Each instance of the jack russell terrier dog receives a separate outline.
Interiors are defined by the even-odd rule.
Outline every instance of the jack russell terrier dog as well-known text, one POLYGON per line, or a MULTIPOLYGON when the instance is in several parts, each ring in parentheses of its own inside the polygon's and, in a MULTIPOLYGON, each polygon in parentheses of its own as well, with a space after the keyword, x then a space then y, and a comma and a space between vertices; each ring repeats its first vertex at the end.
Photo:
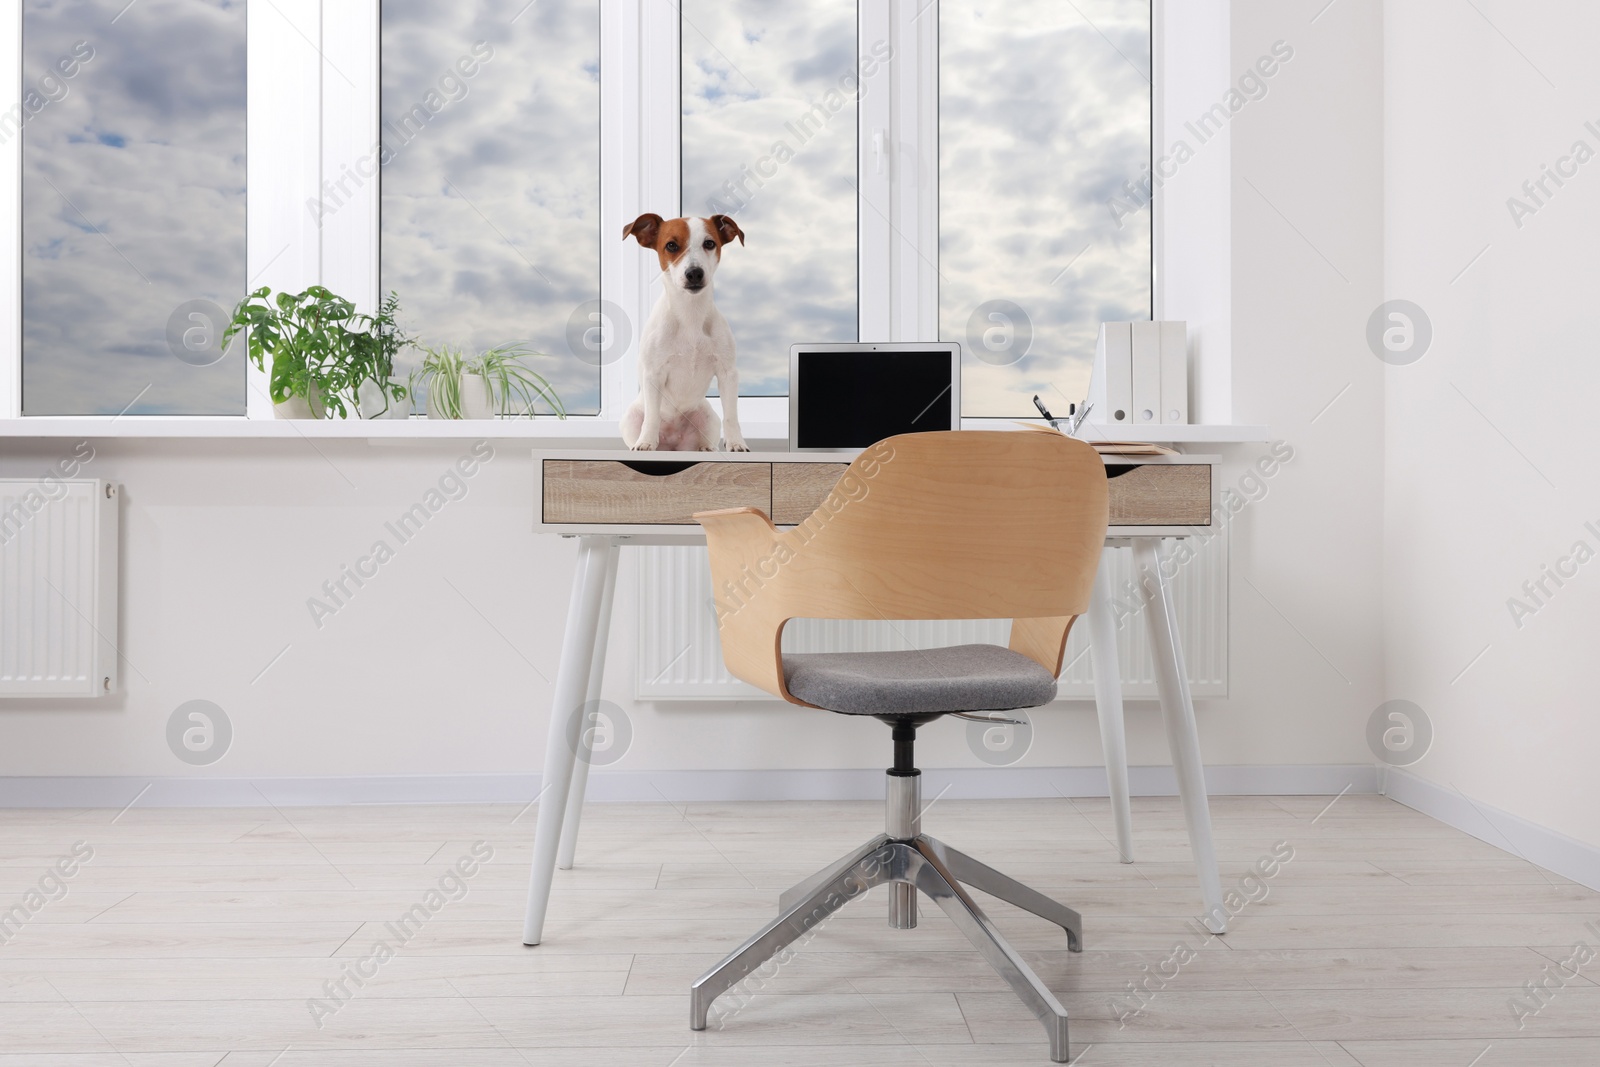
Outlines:
POLYGON ((712 281, 723 247, 737 238, 742 246, 745 236, 733 219, 725 215, 664 220, 657 214, 643 214, 624 228, 623 237, 633 236, 643 248, 654 250, 661 261, 663 292, 642 334, 639 361, 639 395, 626 411, 621 424, 622 440, 631 450, 716 451, 720 443, 726 451, 749 451, 737 419, 738 383, 733 335, 725 319, 713 303, 712 281), (726 422, 719 420, 706 395, 713 376, 716 381, 726 422))

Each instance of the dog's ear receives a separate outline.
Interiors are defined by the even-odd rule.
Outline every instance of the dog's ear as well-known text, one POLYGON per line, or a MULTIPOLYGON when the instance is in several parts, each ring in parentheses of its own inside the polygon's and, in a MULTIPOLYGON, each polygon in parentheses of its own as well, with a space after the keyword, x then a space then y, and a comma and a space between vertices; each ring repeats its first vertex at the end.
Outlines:
POLYGON ((721 214, 710 216, 710 221, 718 233, 720 242, 725 245, 731 243, 736 236, 742 246, 745 242, 745 235, 732 217, 721 214))
POLYGON ((651 213, 641 214, 636 220, 624 227, 623 236, 624 240, 631 234, 643 248, 654 249, 663 223, 661 216, 651 213))

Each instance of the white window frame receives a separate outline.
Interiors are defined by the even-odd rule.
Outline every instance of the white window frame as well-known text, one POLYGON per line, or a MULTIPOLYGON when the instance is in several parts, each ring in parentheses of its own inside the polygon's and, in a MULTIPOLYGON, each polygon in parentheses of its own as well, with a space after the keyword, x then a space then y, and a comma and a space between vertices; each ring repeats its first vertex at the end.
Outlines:
MULTIPOLYGON (((308 207, 322 195, 322 185, 366 168, 378 142, 381 42, 378 0, 276 0, 248 7, 248 267, 250 288, 299 289, 320 281, 371 311, 378 301, 379 181, 366 178, 319 226, 308 207)), ((863 59, 877 42, 890 42, 894 58, 864 79, 858 114, 858 324, 862 341, 930 341, 938 338, 938 0, 859 0, 857 48, 863 59)), ((601 370, 601 406, 597 422, 616 423, 635 392, 638 339, 658 291, 651 261, 613 237, 637 214, 680 203, 680 26, 676 0, 603 0, 601 18, 601 120, 600 281, 602 297, 623 309, 631 324, 628 350, 601 370)), ((1216 265, 1231 263, 1231 153, 1226 129, 1156 195, 1153 232, 1154 314, 1191 323, 1194 422, 1231 423, 1231 277, 1216 265)), ((1152 50, 1155 90, 1153 141, 1159 156, 1171 130, 1221 97, 1231 82, 1229 0, 1154 0, 1152 50)), ((0 143, 0 242, 0 303, 13 327, 0 334, 0 419, 21 416, 20 136, 0 143)), ((22 0, 0 0, 0 110, 20 102, 22 0)), ((785 398, 745 398, 743 416, 752 423, 783 424, 788 416, 785 398)), ((272 419, 264 373, 248 368, 247 418, 272 419)))
MULTIPOLYGON (((862 341, 933 341, 939 338, 938 0, 862 0, 862 46, 887 34, 894 47, 894 64, 867 92, 860 105, 862 341), (893 147, 885 174, 875 164, 880 137, 893 147)), ((1185 319, 1190 325, 1193 422, 1223 424, 1232 422, 1231 353, 1231 276, 1216 265, 1231 263, 1231 149, 1227 128, 1185 167, 1180 178, 1156 191, 1152 212, 1152 307, 1155 319, 1185 319)), ((1167 151, 1168 133, 1221 98, 1230 86, 1230 0, 1154 0, 1152 7, 1153 150, 1158 157, 1167 151)), ((1010 424, 1011 418, 965 418, 962 424, 976 427, 1010 424)))
MULTIPOLYGON (((18 418, 21 414, 21 144, 22 138, 19 131, 6 138, 0 148, 0 226, 0 323, 6 324, 0 330, 0 419, 18 418)), ((0 113, 7 114, 20 107, 22 71, 22 0, 5 0, 0 6, 0 113)))
MULTIPOLYGON (((247 5, 247 289, 269 286, 275 291, 298 291, 324 279, 324 232, 307 206, 321 199, 328 109, 323 96, 326 80, 362 82, 345 69, 351 59, 340 49, 328 55, 324 7, 320 0, 275 0, 271 3, 247 5)), ((375 184, 358 191, 356 201, 327 218, 327 232, 349 234, 370 205, 375 219, 375 184)), ((273 419, 267 373, 247 366, 247 418, 273 419)), ((369 311, 377 293, 352 290, 349 295, 369 311)), ((351 3, 344 17, 352 19, 370 5, 351 3)), ((335 263, 335 271, 342 274, 351 269, 347 263, 335 263)), ((343 5, 328 5, 329 13, 343 5)), ((378 0, 369 0, 374 13, 378 0)), ((378 86, 371 85, 374 102, 378 86)))
MULTIPOLYGON (((1225 126, 1183 169, 1180 175, 1156 192, 1153 208, 1154 318, 1187 321, 1189 329, 1191 422, 1229 427, 1233 422, 1232 354, 1232 174, 1231 127, 1225 126)), ((1157 158, 1168 152, 1185 121, 1201 114, 1227 94, 1237 76, 1231 57, 1231 0, 1154 0, 1152 19, 1152 63, 1155 90, 1152 141, 1157 158)))
POLYGON ((618 423, 638 390, 637 359, 644 326, 659 294, 656 261, 622 239, 624 227, 643 213, 667 210, 681 201, 680 87, 680 24, 676 0, 602 0, 601 55, 601 297, 620 307, 629 320, 629 344, 620 357, 602 368, 600 420, 618 423))
POLYGON ((938 0, 861 0, 858 45, 863 58, 881 41, 892 47, 892 62, 880 66, 873 78, 864 79, 859 111, 860 340, 864 342, 914 342, 938 340, 938 0))
MULTIPOLYGON (((613 302, 636 323, 626 353, 600 368, 600 412, 567 416, 578 421, 618 422, 636 388, 634 365, 650 281, 641 258, 622 256, 621 243, 605 239, 641 213, 628 208, 635 203, 659 203, 667 193, 677 203, 677 141, 652 136, 655 130, 677 130, 677 101, 650 91, 668 74, 677 84, 677 54, 645 45, 677 32, 674 6, 654 0, 602 0, 600 17, 600 298, 613 302)), ((310 68, 296 71, 303 82, 320 79, 320 131, 310 131, 298 119, 298 106, 261 102, 275 111, 261 126, 263 139, 299 138, 298 155, 317 154, 323 182, 339 182, 353 172, 361 175, 377 157, 382 110, 382 28, 378 0, 295 0, 302 12, 300 34, 319 43, 322 65, 302 54, 310 68)), ((312 167, 289 180, 302 186, 296 197, 277 197, 261 227, 271 240, 257 240, 251 207, 251 247, 278 250, 288 237, 300 252, 292 284, 304 288, 314 277, 367 312, 378 307, 381 270, 379 263, 379 181, 375 176, 345 195, 354 182, 343 184, 339 210, 327 214, 319 236, 307 228, 306 198, 318 192, 305 184, 318 178, 312 167)), ((264 45, 263 62, 286 48, 281 33, 264 45)), ((276 18, 271 5, 251 5, 251 30, 256 18, 276 18)), ((250 402, 266 403, 265 391, 252 388, 250 402)), ((269 97, 279 81, 274 76, 260 90, 269 97)), ((250 70, 270 70, 253 53, 250 70)), ((251 418, 272 418, 269 405, 263 415, 251 409, 251 418)))

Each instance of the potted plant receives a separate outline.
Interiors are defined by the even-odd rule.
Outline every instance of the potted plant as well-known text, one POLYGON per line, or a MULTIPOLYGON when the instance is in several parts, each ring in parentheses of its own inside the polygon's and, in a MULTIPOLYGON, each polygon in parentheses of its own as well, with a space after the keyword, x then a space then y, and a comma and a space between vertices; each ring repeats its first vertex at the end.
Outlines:
POLYGON ((297 294, 281 292, 274 296, 269 287, 261 287, 241 301, 221 339, 224 345, 241 330, 248 328, 248 356, 258 369, 269 372, 269 394, 278 418, 322 418, 329 407, 347 413, 340 395, 345 385, 342 369, 348 366, 348 325, 356 314, 354 304, 321 286, 313 286, 297 294), (270 371, 266 365, 266 357, 271 356, 270 371))
POLYGON ((436 346, 424 346, 424 355, 420 371, 421 379, 427 388, 428 418, 462 419, 462 399, 465 357, 459 348, 445 344, 436 346))
POLYGON ((422 374, 428 384, 430 417, 453 419, 491 418, 501 415, 533 417, 536 403, 545 401, 559 418, 565 418, 565 407, 547 379, 526 367, 522 361, 523 357, 536 354, 521 342, 493 347, 476 356, 468 356, 459 348, 449 345, 426 348, 422 374))
POLYGON ((406 388, 393 378, 393 357, 410 342, 394 323, 399 301, 392 292, 375 317, 357 312, 354 303, 321 286, 312 286, 297 294, 259 288, 240 302, 221 340, 224 345, 241 330, 248 329, 248 356, 258 369, 269 372, 269 394, 278 418, 346 418, 361 410, 360 395, 367 384, 368 405, 375 417, 397 409, 391 402, 406 398, 406 388), (265 362, 271 356, 270 371, 265 362))
POLYGON ((399 305, 397 294, 392 290, 381 304, 375 316, 363 316, 367 330, 353 337, 353 373, 356 379, 356 401, 362 417, 368 419, 405 419, 411 415, 413 392, 408 384, 395 377, 395 358, 414 342, 400 330, 397 320, 399 305))

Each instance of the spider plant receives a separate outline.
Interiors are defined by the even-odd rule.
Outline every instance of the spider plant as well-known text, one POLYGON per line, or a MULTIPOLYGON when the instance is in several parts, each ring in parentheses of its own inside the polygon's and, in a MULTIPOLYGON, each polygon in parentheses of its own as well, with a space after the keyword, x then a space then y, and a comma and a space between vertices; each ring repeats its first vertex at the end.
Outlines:
POLYGON ((427 386, 429 415, 435 418, 462 419, 463 379, 465 375, 465 355, 459 348, 445 344, 437 346, 424 346, 424 356, 420 370, 421 379, 427 386))
POLYGON ((564 405, 548 380, 524 365, 524 357, 540 354, 519 342, 495 346, 475 356, 467 356, 462 349, 448 344, 426 348, 421 374, 428 383, 430 414, 447 419, 465 418, 474 405, 468 391, 482 387, 490 409, 494 414, 533 417, 535 403, 545 402, 559 418, 566 418, 564 405))

